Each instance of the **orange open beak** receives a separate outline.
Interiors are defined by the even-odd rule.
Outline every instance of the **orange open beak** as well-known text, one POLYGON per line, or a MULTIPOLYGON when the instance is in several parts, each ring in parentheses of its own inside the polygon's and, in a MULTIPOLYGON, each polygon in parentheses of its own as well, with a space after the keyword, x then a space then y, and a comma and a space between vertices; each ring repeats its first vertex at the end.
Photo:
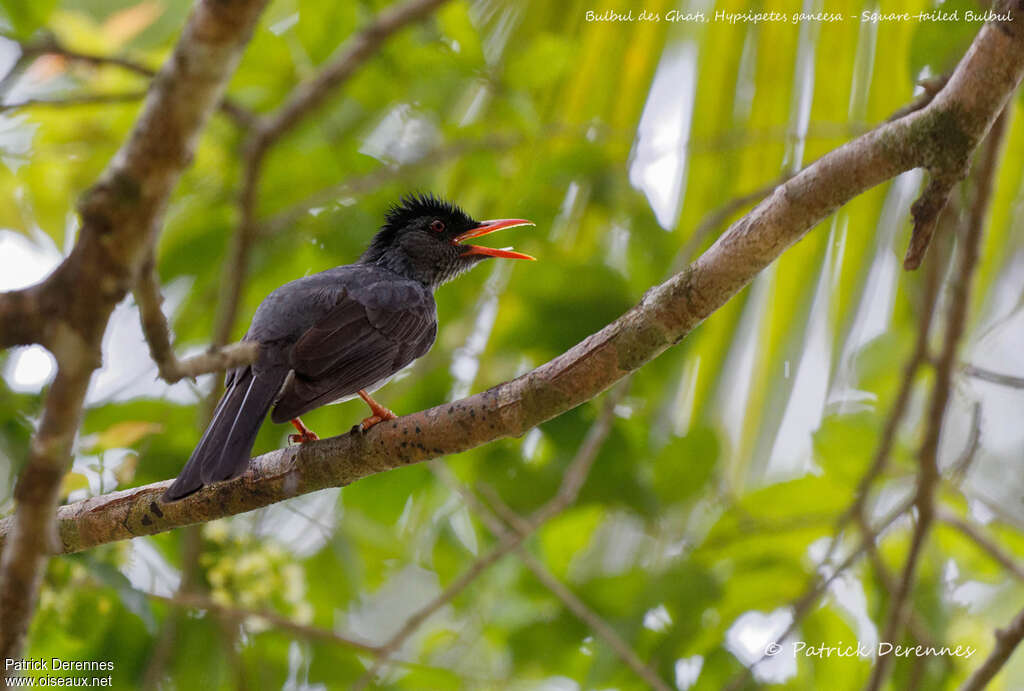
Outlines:
POLYGON ((452 244, 464 246, 466 250, 462 255, 480 255, 513 259, 535 260, 533 256, 513 251, 509 248, 499 249, 473 245, 462 245, 463 241, 488 234, 503 229, 522 226, 536 226, 533 222, 522 219, 498 219, 479 222, 480 225, 457 236, 452 240, 452 244))

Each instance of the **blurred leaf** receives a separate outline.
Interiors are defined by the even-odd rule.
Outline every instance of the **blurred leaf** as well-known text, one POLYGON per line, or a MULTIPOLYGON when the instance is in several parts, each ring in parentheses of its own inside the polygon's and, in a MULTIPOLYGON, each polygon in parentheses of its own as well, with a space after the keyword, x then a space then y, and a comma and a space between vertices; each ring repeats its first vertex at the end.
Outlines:
POLYGON ((33 0, 29 1, 21 0, 0 0, 0 8, 16 34, 20 37, 27 37, 43 25, 57 4, 57 0, 33 0))
POLYGON ((909 66, 911 79, 918 80, 921 76, 922 72, 927 66, 930 76, 945 74, 953 68, 964 54, 978 30, 980 23, 966 21, 966 12, 970 11, 977 15, 982 14, 983 8, 971 0, 945 0, 928 10, 938 13, 958 13, 959 21, 923 21, 915 23, 912 41, 910 45, 909 66))
POLYGON ((114 47, 122 45, 133 38, 153 23, 162 13, 164 9, 163 3, 158 0, 145 0, 133 6, 113 13, 103 22, 103 33, 114 47))
POLYGON ((705 489, 712 478, 719 459, 719 445, 716 433, 712 429, 704 427, 692 430, 684 437, 673 438, 658 454, 654 462, 654 490, 662 502, 670 504, 693 498, 705 489))
POLYGON ((82 560, 86 565, 90 573, 105 585, 115 590, 126 608, 140 618, 145 625, 148 632, 152 633, 156 632, 156 621, 148 598, 144 593, 134 588, 126 577, 118 570, 106 562, 85 555, 82 560))
POLYGON ((95 448, 99 450, 127 447, 131 446, 146 436, 161 434, 164 430, 164 426, 159 423, 144 421, 127 421, 114 424, 98 435, 95 448))
POLYGON ((866 412, 853 415, 837 415, 826 417, 814 435, 815 459, 829 477, 855 485, 871 461, 880 436, 879 422, 876 416, 866 412))
POLYGON ((546 522, 539 531, 540 541, 545 561, 555 574, 561 578, 567 578, 572 559, 586 548, 594 532, 600 524, 604 516, 604 511, 596 506, 589 506, 569 510, 546 522))
POLYGON ((88 489, 89 485, 88 479, 80 473, 71 472, 66 474, 62 480, 59 495, 65 499, 73 491, 81 489, 88 489))
POLYGON ((543 88, 555 83, 562 78, 574 51, 571 43, 563 36, 548 34, 537 35, 526 49, 516 53, 508 68, 508 78, 512 87, 523 88, 543 88))

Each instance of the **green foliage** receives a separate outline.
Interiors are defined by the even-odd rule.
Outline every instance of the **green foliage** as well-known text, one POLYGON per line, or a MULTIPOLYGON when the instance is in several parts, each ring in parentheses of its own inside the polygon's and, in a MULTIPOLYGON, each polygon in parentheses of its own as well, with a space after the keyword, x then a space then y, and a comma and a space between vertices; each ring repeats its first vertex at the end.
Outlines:
MULTIPOLYGON (((690 24, 586 22, 585 13, 613 3, 448 2, 429 19, 394 35, 339 89, 268 152, 258 190, 255 234, 232 337, 240 337, 260 300, 287 280, 355 260, 397 196, 413 190, 436 190, 480 218, 522 216, 538 223, 501 238, 540 261, 483 266, 437 292, 441 331, 434 350, 380 392, 380 400, 400 413, 419 410, 509 379, 566 351, 622 314, 687 260, 681 247, 708 248, 722 229, 693 238, 708 213, 823 155, 911 101, 920 71, 940 74, 958 59, 979 25, 963 23, 690 24), (662 154, 681 154, 679 209, 665 224, 651 207, 659 192, 638 187, 641 142, 653 135, 662 154), (659 140, 681 122, 663 118, 653 132, 640 125, 656 73, 674 65, 686 74, 669 89, 691 112, 679 140, 659 140)), ((745 613, 787 611, 820 573, 818 561, 874 456, 917 335, 924 278, 894 268, 907 240, 913 184, 893 183, 868 192, 835 213, 680 343, 636 373, 576 501, 526 539, 523 547, 671 686, 680 660, 700 661, 696 689, 725 689, 743 670, 732 628, 745 613)), ((390 472, 244 516, 51 560, 26 654, 36 657, 115 661, 114 687, 135 689, 156 678, 166 688, 351 688, 373 657, 338 644, 325 631, 379 644, 501 542, 446 482, 425 465, 390 472), (171 607, 150 594, 173 594, 184 572, 195 590, 222 606, 286 616, 296 627, 171 607)), ((606 641, 513 552, 488 568, 419 627, 378 682, 386 689, 531 689, 560 676, 583 688, 647 689, 606 641)), ((199 437, 210 377, 169 388, 156 383, 140 332, 112 331, 78 439, 76 465, 62 489, 70 500, 175 476, 199 437)), ((23 109, 0 116, 0 227, 38 243, 40 230, 67 253, 77 196, 92 184, 125 139, 140 105, 123 104, 23 109)), ((236 227, 245 131, 218 112, 166 209, 156 259, 179 354, 209 344, 236 227)), ((235 104, 269 114, 390 1, 273 0, 227 90, 235 104)), ((942 522, 925 548, 912 605, 935 642, 989 649, 992 630, 1023 604, 1024 592, 999 563, 956 527, 942 522)), ((77 52, 128 56, 154 69, 167 59, 190 3, 125 0, 0 1, 5 32, 19 39, 49 34, 77 52)), ((968 480, 942 488, 941 507, 976 525, 1000 510, 982 530, 1013 558, 1024 559, 1019 507, 1003 489, 1018 478, 1022 439, 992 427, 1024 412, 1019 390, 999 397, 958 376, 940 460, 946 469, 963 447, 974 399, 1013 416, 984 417, 979 451, 968 480)), ((443 460, 458 481, 526 516, 552 499, 604 403, 601 398, 547 422, 521 439, 504 439, 443 460)), ((1017 101, 993 195, 964 357, 1007 341, 1019 296, 1024 127, 1017 101)), ((865 618, 882 623, 891 596, 872 564, 860 561, 799 623, 793 637, 814 645, 856 642, 865 618)), ((25 99, 139 91, 147 80, 122 68, 44 57, 28 63, 17 93, 25 99)), ((14 386, 12 353, 0 357, 0 510, 6 512, 46 393, 14 386)), ((933 373, 927 366, 912 381, 911 405, 867 505, 875 518, 912 487, 933 373)), ((870 669, 862 659, 801 657, 780 689, 861 688, 870 669)), ((977 666, 979 656, 928 661, 919 688, 952 689, 977 666)), ((365 414, 354 400, 303 417, 323 437, 345 432, 365 414)), ((931 10, 926 0, 840 1, 822 9, 848 14, 931 10)), ((883 536, 878 557, 892 575, 903 567, 911 534, 904 520, 883 536)), ((266 423, 254 453, 281 448, 290 429, 266 423)), ((666 13, 675 3, 656 0, 614 8, 666 13)), ((1019 661, 994 688, 1019 688, 1024 677, 1019 661)), ((911 662, 898 662, 892 688, 910 685, 911 662)), ((668 190, 671 166, 646 171, 668 190)), ((761 9, 794 12, 806 4, 786 0, 761 9)), ((965 0, 946 0, 944 11, 978 9, 965 0)), ((845 550, 860 538, 851 526, 840 538, 845 550)), ((756 9, 728 0, 710 11, 756 9)), ((940 238, 929 257, 949 255, 940 238)))
MULTIPOLYGON (((964 21, 953 22, 947 21, 924 22, 915 27, 910 46, 910 57, 909 66, 911 80, 920 78, 922 71, 927 68, 931 76, 940 75, 948 72, 955 66, 977 32, 978 24, 964 21)), ((960 17, 965 17, 967 10, 980 15, 981 10, 978 5, 967 0, 946 0, 936 7, 940 12, 958 13, 960 17)))
POLYGON ((28 36, 44 24, 57 4, 57 0, 41 0, 37 2, 24 3, 17 0, 3 0, 0 4, 0 16, 13 28, 16 35, 21 36, 28 36))

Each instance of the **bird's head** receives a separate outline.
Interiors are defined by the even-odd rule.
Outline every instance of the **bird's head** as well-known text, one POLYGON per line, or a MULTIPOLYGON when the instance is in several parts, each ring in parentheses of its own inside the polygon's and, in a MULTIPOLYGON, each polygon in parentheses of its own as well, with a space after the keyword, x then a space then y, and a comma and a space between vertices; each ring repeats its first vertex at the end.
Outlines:
POLYGON ((498 249, 469 244, 465 241, 502 229, 535 224, 524 219, 508 219, 476 221, 456 205, 429 195, 410 195, 403 198, 389 210, 383 227, 374 237, 359 261, 381 264, 403 275, 433 287, 452 279, 487 257, 534 260, 531 256, 506 249, 498 249))

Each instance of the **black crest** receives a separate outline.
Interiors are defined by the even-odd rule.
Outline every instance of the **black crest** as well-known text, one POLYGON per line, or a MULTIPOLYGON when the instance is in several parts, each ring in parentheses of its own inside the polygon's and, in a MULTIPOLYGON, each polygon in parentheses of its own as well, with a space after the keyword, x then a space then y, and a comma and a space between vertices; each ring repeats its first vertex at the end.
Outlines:
POLYGON ((365 262, 374 262, 390 247, 394 245, 398 234, 412 225, 419 219, 439 218, 450 228, 469 228, 478 224, 468 214, 455 204, 428 193, 412 193, 404 196, 396 203, 391 206, 385 216, 385 223, 373 238, 370 245, 361 258, 365 262))
POLYGON ((441 218, 459 226, 470 226, 475 224, 474 220, 458 206, 451 202, 444 200, 430 193, 408 194, 391 206, 386 215, 382 232, 396 232, 401 229, 408 226, 417 219, 429 216, 441 218))

